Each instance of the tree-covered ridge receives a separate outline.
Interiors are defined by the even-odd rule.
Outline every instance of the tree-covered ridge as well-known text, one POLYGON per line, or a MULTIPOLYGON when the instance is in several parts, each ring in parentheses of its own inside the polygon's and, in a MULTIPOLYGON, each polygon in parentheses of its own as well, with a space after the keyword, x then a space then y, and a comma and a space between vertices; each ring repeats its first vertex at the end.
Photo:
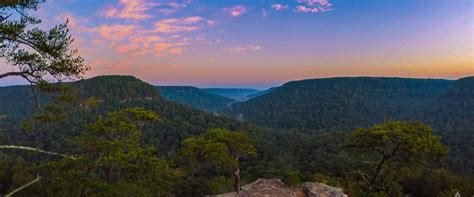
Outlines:
POLYGON ((237 102, 236 100, 226 97, 213 94, 203 91, 198 88, 190 86, 157 86, 157 90, 158 89, 162 97, 168 100, 175 101, 182 104, 187 105, 194 108, 204 110, 210 112, 215 112, 223 109, 228 107, 232 104, 237 102))
POLYGON ((382 122, 386 120, 409 120, 420 121, 433 126, 436 133, 440 135, 442 142, 450 147, 451 151, 447 161, 450 168, 460 173, 474 173, 474 163, 468 158, 473 158, 474 148, 473 135, 474 125, 474 77, 467 77, 455 81, 430 79, 379 78, 361 77, 354 78, 340 78, 314 79, 290 82, 263 96, 244 102, 233 105, 227 112, 233 116, 268 127, 288 129, 307 129, 321 131, 348 131, 382 122))
MULTIPOLYGON (((163 124, 154 125, 150 130, 159 130, 160 132, 145 132, 150 135, 148 139, 156 141, 161 139, 159 146, 167 147, 163 150, 173 149, 174 151, 179 144, 177 140, 206 132, 209 128, 223 128, 233 130, 248 130, 253 126, 223 117, 218 116, 163 99, 155 87, 134 77, 128 76, 102 76, 70 83, 66 83, 66 85, 72 87, 76 95, 82 102, 91 98, 96 102, 97 107, 89 108, 83 103, 78 104, 82 107, 78 107, 71 108, 71 118, 64 123, 69 129, 65 132, 60 127, 53 129, 49 128, 44 128, 44 132, 53 133, 51 137, 75 135, 82 131, 82 127, 99 116, 112 111, 130 107, 142 107, 160 114, 163 120, 163 124), (62 130, 55 133, 55 129, 62 130)), ((29 114, 19 114, 15 117, 11 116, 18 110, 11 103, 25 101, 22 106, 25 110, 33 107, 28 99, 31 94, 28 86, 12 86, 13 91, 8 89, 11 87, 5 87, 6 91, 0 92, 0 98, 9 98, 5 100, 0 100, 0 106, 4 106, 7 108, 2 108, 7 118, 0 119, 0 125, 7 124, 13 126, 7 131, 14 132, 19 129, 19 125, 8 124, 12 122, 21 123, 21 120, 28 120, 29 114), (21 94, 8 94, 17 91, 22 92, 21 94)), ((29 136, 36 138, 37 134, 29 136)))
POLYGON ((474 158, 474 77, 467 77, 455 81, 452 87, 440 93, 434 100, 427 102, 421 111, 417 113, 417 117, 424 122, 433 126, 442 138, 443 143, 447 144, 451 149, 450 159, 448 159, 448 164, 454 169, 458 169, 459 172, 463 172, 474 173, 474 161, 466 158, 474 158))
MULTIPOLYGON (((235 168, 205 164, 198 166, 188 164, 187 156, 182 154, 183 142, 187 139, 198 136, 206 136, 206 133, 214 128, 219 128, 234 132, 243 132, 250 138, 256 149, 256 153, 253 157, 242 159, 240 174, 242 185, 260 178, 280 178, 290 185, 305 181, 312 181, 328 183, 335 186, 345 188, 349 194, 360 194, 363 183, 360 177, 350 173, 360 168, 358 161, 351 152, 345 149, 345 144, 348 139, 348 133, 298 129, 284 130, 275 129, 271 130, 193 109, 180 104, 162 99, 155 87, 133 77, 123 76, 105 76, 64 84, 75 88, 79 104, 70 106, 67 110, 69 114, 63 121, 44 124, 36 124, 29 130, 20 128, 21 120, 28 119, 28 115, 18 117, 18 119, 0 119, 0 128, 7 132, 2 132, 1 142, 6 142, 30 146, 62 153, 76 153, 78 146, 69 142, 79 136, 88 136, 90 131, 103 132, 102 129, 91 129, 90 125, 96 125, 113 132, 116 125, 111 122, 100 123, 102 118, 113 112, 139 107, 158 114, 161 121, 140 125, 141 134, 140 146, 154 148, 154 155, 169 161, 169 165, 159 162, 163 168, 178 168, 177 173, 191 173, 170 182, 165 192, 170 192, 180 196, 194 196, 223 193, 231 191, 234 180, 233 175, 235 168)), ((57 159, 24 153, 12 156, 9 152, 6 163, 0 163, 2 181, 0 187, 5 194, 5 189, 33 180, 31 176, 38 171, 31 169, 31 163, 48 161, 57 159), (25 178, 13 178, 19 176, 25 178)), ((75 164, 70 161, 59 163, 59 167, 50 167, 52 172, 57 181, 71 179, 82 181, 80 173, 84 166, 90 166, 90 163, 80 163, 75 164)), ((406 188, 416 183, 426 181, 426 177, 431 177, 431 169, 424 169, 422 175, 410 174, 410 179, 415 183, 407 184, 406 188)), ((441 188, 437 192, 452 188, 464 178, 458 181, 441 188)), ((86 187, 96 188, 95 183, 100 183, 109 191, 108 183, 96 182, 86 187)), ((29 191, 43 191, 39 186, 33 186, 29 191)), ((119 192, 131 192, 133 188, 124 188, 119 192)), ((128 176, 136 176, 127 170, 123 172, 128 176)), ((141 179, 137 179, 136 184, 142 187, 141 179)), ((22 100, 10 94, 8 98, 22 100)), ((94 173, 85 176, 95 179, 94 173)), ((24 91, 30 93, 28 87, 24 85, 24 91)), ((101 137, 87 138, 92 141, 101 137)), ((131 162, 147 161, 132 159, 131 162)), ((397 183, 393 188, 399 187, 402 183, 397 183)), ((124 163, 123 170, 130 164, 124 163)), ((210 159, 201 158, 205 163, 210 159)), ((445 176, 457 177, 449 173, 445 176)), ((146 193, 148 187, 140 191, 146 193)), ((24 105, 34 106, 28 102, 24 105)), ((128 131, 135 130, 131 126, 128 131)), ((1 103, 10 101, 0 100, 1 103)), ((90 191, 99 191, 97 188, 90 191)))
POLYGON ((391 78, 353 77, 341 78, 314 79, 289 82, 269 93, 251 100, 233 105, 227 112, 235 116, 239 116, 246 120, 270 127, 279 128, 298 128, 323 130, 352 130, 356 128, 369 126, 387 119, 410 119, 413 113, 417 109, 424 103, 432 99, 437 95, 451 86, 453 82, 448 80, 391 78))

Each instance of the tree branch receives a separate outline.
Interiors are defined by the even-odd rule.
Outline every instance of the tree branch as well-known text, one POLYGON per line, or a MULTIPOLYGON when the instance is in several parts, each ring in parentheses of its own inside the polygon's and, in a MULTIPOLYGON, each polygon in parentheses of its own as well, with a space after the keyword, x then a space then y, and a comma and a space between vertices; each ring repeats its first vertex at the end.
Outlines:
POLYGON ((355 173, 359 174, 362 178, 365 183, 368 184, 369 184, 369 180, 368 182, 367 177, 369 177, 369 175, 360 171, 353 171, 351 172, 350 173, 350 174, 355 173))
POLYGON ((47 151, 36 148, 28 147, 24 146, 8 145, 0 145, 0 150, 3 149, 9 149, 24 150, 36 152, 52 155, 59 156, 61 157, 70 159, 75 160, 75 157, 62 154, 54 152, 47 151))
POLYGON ((37 174, 37 178, 32 181, 31 181, 20 187, 5 195, 5 197, 9 197, 14 196, 12 195, 24 189, 37 182, 40 181, 41 177, 38 175, 37 174))
POLYGON ((22 76, 23 78, 24 72, 6 72, 8 73, 0 74, 0 79, 11 76, 22 76))

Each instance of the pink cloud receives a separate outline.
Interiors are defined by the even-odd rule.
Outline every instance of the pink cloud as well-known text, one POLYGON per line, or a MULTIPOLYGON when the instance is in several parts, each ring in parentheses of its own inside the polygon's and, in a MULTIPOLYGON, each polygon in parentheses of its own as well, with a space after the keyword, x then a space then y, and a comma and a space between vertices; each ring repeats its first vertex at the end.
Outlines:
POLYGON ((185 3, 169 2, 171 3, 168 3, 168 7, 169 6, 175 9, 178 9, 187 7, 187 4, 185 3))
POLYGON ((159 21, 155 23, 155 27, 154 32, 163 33, 178 33, 195 31, 201 28, 195 24, 204 20, 202 19, 204 18, 195 16, 196 17, 191 17, 180 19, 176 18, 164 19, 159 21))
POLYGON ((130 38, 129 41, 132 43, 141 43, 145 45, 149 45, 147 44, 160 41, 163 39, 161 37, 154 35, 150 35, 146 36, 142 35, 140 36, 138 36, 130 38))
POLYGON ((179 43, 158 43, 154 45, 154 51, 159 55, 163 55, 167 53, 174 54, 179 54, 183 52, 183 46, 187 43, 183 43, 177 42, 179 43))
POLYGON ((224 11, 228 13, 230 16, 234 17, 238 17, 246 13, 247 12, 247 8, 243 6, 235 6, 231 8, 224 8, 224 11))
POLYGON ((140 48, 140 46, 136 44, 131 44, 129 45, 118 45, 120 46, 116 47, 116 51, 120 53, 127 53, 139 50, 140 48))
POLYGON ((296 12, 307 13, 314 13, 318 12, 318 8, 312 8, 304 6, 296 6, 295 12, 296 10, 296 12))
POLYGON ((326 6, 331 5, 328 0, 297 0, 298 3, 305 3, 309 5, 314 5, 318 4, 324 6, 326 6))
POLYGON ((306 13, 311 13, 324 12, 331 11, 333 10, 332 5, 328 0, 297 0, 298 3, 303 3, 307 5, 302 5, 296 6, 295 11, 295 12, 306 13))
POLYGON ((289 9, 289 5, 275 4, 274 5, 273 3, 272 8, 278 11, 283 10, 287 10, 289 9))
POLYGON ((264 48, 258 45, 250 45, 248 46, 244 46, 229 48, 227 50, 228 52, 236 54, 240 54, 252 51, 260 51, 264 48))
POLYGON ((137 27, 133 25, 103 25, 98 28, 97 27, 97 32, 104 38, 111 40, 121 40, 125 39, 130 35, 132 34, 134 30, 136 30, 137 27))
POLYGON ((107 17, 112 18, 120 18, 127 19, 140 20, 147 19, 152 17, 152 15, 148 14, 148 11, 155 7, 160 5, 159 3, 151 2, 150 2, 146 0, 119 0, 120 5, 121 3, 121 8, 114 7, 110 7, 105 10, 102 14, 107 17))

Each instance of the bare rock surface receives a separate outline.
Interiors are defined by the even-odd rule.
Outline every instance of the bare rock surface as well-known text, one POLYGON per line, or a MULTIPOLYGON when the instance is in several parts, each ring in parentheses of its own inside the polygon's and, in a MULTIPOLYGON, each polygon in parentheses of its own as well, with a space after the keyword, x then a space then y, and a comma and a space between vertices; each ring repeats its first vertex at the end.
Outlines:
POLYGON ((284 184, 281 180, 277 179, 258 179, 258 180, 250 184, 243 186, 240 193, 233 192, 224 194, 217 195, 214 197, 347 197, 347 195, 343 193, 342 189, 333 187, 320 183, 307 182, 302 184, 300 187, 290 187, 284 184))
POLYGON ((341 188, 332 187, 322 183, 307 182, 302 184, 302 187, 308 197, 347 197, 347 196, 343 191, 341 188))

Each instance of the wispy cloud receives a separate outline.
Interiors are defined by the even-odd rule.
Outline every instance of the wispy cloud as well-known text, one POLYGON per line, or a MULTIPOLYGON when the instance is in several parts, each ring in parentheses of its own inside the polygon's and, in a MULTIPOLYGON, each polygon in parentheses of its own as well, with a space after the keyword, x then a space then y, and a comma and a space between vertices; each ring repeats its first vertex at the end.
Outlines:
POLYGON ((205 20, 201 17, 195 16, 194 17, 190 17, 181 19, 177 18, 164 19, 159 21, 155 23, 155 27, 154 31, 160 33, 176 33, 189 32, 198 30, 201 27, 197 25, 196 24, 205 20))
POLYGON ((243 46, 228 48, 227 50, 229 53, 240 54, 249 52, 254 51, 259 51, 263 50, 263 47, 258 45, 251 45, 247 46, 243 46))
POLYGON ((282 10, 287 10, 289 9, 289 5, 275 4, 274 3, 271 7, 275 10, 279 11, 282 10))
POLYGON ((128 19, 139 20, 148 19, 152 17, 152 15, 148 13, 151 9, 155 7, 160 5, 160 3, 152 2, 146 1, 148 0, 119 0, 119 3, 122 5, 119 7, 112 6, 103 11, 103 15, 110 18, 117 18, 128 19))
POLYGON ((243 6, 239 5, 237 6, 235 6, 231 8, 224 8, 224 11, 229 15, 233 17, 238 17, 246 13, 247 12, 247 8, 243 6))
POLYGON ((304 6, 296 6, 295 10, 296 12, 305 13, 315 13, 319 11, 318 8, 312 8, 304 6))
POLYGON ((137 28, 135 25, 120 25, 117 24, 113 25, 103 25, 97 28, 96 29, 96 30, 103 38, 111 40, 122 40, 131 35, 137 28))
POLYGON ((265 18, 268 16, 268 11, 264 8, 262 8, 261 11, 261 15, 264 19, 265 18))
POLYGON ((298 3, 305 3, 312 6, 317 5, 326 6, 331 5, 328 0, 297 0, 298 3))
POLYGON ((328 0, 297 0, 298 3, 305 4, 296 6, 294 11, 296 12, 303 13, 311 13, 326 12, 331 11, 333 10, 332 5, 328 0))

